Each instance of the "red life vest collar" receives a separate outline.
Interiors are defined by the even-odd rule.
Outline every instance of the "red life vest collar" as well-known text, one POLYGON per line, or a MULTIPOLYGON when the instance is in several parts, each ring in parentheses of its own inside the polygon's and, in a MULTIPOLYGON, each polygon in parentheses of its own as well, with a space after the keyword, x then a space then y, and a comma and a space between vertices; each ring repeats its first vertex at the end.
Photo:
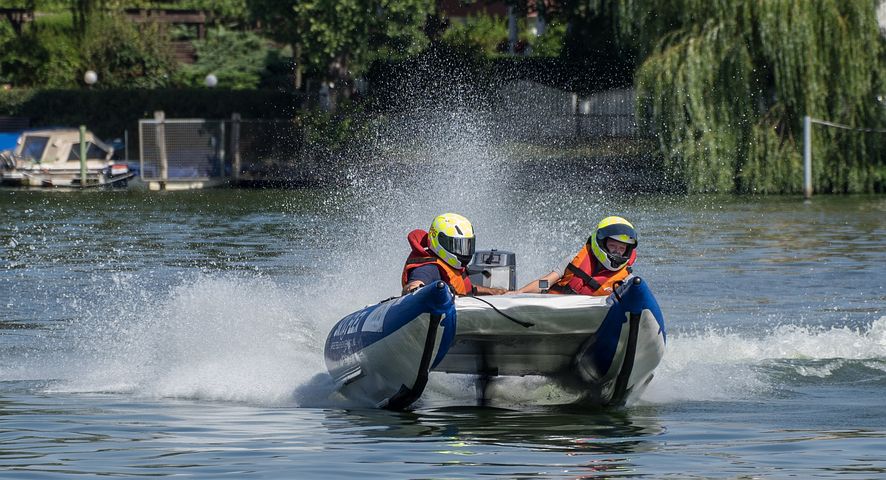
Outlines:
POLYGON ((431 264, 435 264, 440 272, 442 279, 459 295, 468 295, 472 293, 473 287, 467 275, 466 268, 455 269, 442 260, 433 252, 428 249, 428 233, 420 229, 415 229, 407 235, 407 240, 410 246, 411 251, 406 261, 402 274, 401 283, 405 286, 409 271, 420 266, 431 264))

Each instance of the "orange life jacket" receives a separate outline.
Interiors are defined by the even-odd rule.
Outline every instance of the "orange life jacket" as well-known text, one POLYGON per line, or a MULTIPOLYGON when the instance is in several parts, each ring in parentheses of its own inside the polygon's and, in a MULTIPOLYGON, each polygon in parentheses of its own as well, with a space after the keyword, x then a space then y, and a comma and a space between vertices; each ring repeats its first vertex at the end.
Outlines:
POLYGON ((406 237, 412 251, 407 258, 402 271, 401 286, 406 286, 409 271, 424 265, 434 264, 438 267, 442 280, 450 286, 456 295, 468 295, 472 293, 473 287, 467 273, 466 268, 456 269, 445 262, 428 249, 428 234, 425 230, 415 229, 406 237))
POLYGON ((609 270, 602 266, 590 252, 591 246, 587 243, 567 266, 560 280, 549 289, 549 293, 564 294, 576 294, 596 296, 608 295, 612 293, 616 282, 622 282, 631 272, 631 266, 636 258, 636 250, 633 250, 625 268, 615 271, 609 270))

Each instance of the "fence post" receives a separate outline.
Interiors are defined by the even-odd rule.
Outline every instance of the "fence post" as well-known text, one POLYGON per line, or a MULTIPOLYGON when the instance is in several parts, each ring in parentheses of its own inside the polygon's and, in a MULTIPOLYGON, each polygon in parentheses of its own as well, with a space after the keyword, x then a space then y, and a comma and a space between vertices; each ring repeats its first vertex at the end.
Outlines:
POLYGON ((222 119, 218 121, 219 123, 220 142, 218 144, 219 149, 217 150, 218 156, 217 166, 218 170, 218 177, 222 179, 224 178, 224 167, 226 160, 226 131, 225 127, 226 121, 222 119))
POLYGON ((87 152, 86 143, 86 125, 80 125, 79 130, 79 144, 80 166, 80 187, 85 189, 87 181, 87 171, 86 156, 87 152))
POLYGON ((168 158, 166 145, 165 128, 165 111, 155 111, 154 113, 156 138, 158 151, 160 159, 160 189, 165 191, 168 178, 168 158))
POLYGON ((571 107, 572 119, 575 123, 575 131, 574 133, 576 141, 581 137, 582 129, 582 120, 580 114, 578 95, 575 93, 571 93, 571 107))
POLYGON ((804 148, 803 152, 804 164, 804 195, 806 199, 811 198, 813 192, 812 183, 811 165, 812 147, 811 116, 805 115, 803 121, 803 142, 804 148))
POLYGON ((231 133, 231 143, 232 165, 231 175, 233 184, 237 185, 239 181, 239 176, 241 164, 240 147, 240 123, 241 117, 239 113, 233 113, 231 117, 232 122, 231 133))

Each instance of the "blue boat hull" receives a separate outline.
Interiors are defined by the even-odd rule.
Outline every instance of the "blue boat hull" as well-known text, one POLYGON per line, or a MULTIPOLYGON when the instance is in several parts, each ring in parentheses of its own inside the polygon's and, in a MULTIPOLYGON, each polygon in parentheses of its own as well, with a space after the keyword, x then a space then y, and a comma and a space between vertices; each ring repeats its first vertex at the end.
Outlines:
POLYGON ((371 306, 346 316, 334 326, 327 339, 325 350, 326 366, 333 378, 340 386, 340 392, 350 399, 366 402, 380 407, 399 410, 407 407, 421 395, 427 382, 429 372, 445 355, 454 338, 456 318, 452 294, 443 282, 436 282, 410 294, 371 306))
POLYGON ((333 329, 327 341, 326 360, 330 373, 342 386, 342 394, 393 410, 405 408, 421 395, 430 371, 479 376, 485 386, 492 377, 536 375, 545 377, 572 394, 576 403, 602 405, 621 405, 635 399, 649 382, 665 351, 666 335, 662 313, 650 289, 640 278, 634 277, 608 297, 529 294, 483 297, 452 297, 447 288, 436 285, 427 286, 412 294, 372 306, 345 317, 333 329))

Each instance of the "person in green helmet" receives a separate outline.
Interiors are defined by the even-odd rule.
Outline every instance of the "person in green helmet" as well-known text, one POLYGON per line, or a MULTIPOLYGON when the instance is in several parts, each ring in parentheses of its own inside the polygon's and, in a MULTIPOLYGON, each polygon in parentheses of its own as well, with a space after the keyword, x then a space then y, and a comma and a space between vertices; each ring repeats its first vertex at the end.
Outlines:
POLYGON ((434 281, 443 280, 456 295, 496 295, 505 293, 504 289, 486 287, 472 284, 467 272, 467 267, 474 255, 476 241, 472 225, 468 219, 456 213, 446 213, 436 216, 427 232, 421 229, 413 230, 407 237, 411 251, 405 262, 401 278, 402 294, 406 294, 434 281))
POLYGON ((637 233, 632 224, 623 218, 616 216, 609 216, 600 221, 593 233, 582 248, 571 261, 564 262, 565 266, 527 284, 514 293, 542 293, 544 283, 551 286, 546 292, 556 294, 575 294, 597 296, 610 295, 619 282, 623 282, 631 273, 631 265, 635 262, 638 242, 637 233))

